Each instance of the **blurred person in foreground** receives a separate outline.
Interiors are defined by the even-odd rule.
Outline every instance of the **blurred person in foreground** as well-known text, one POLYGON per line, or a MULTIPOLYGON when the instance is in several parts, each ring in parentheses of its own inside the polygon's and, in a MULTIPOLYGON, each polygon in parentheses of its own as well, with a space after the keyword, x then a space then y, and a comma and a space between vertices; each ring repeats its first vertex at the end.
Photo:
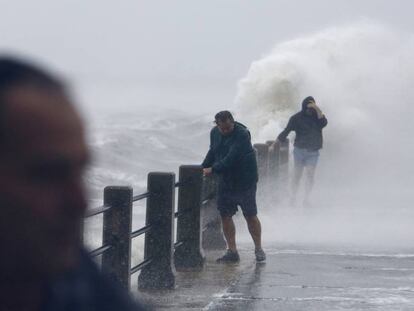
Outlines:
POLYGON ((217 200, 217 207, 221 216, 223 231, 227 244, 228 249, 224 256, 218 259, 217 262, 222 263, 228 263, 237 262, 240 260, 236 245, 235 230, 235 226, 232 217, 236 214, 239 205, 247 222, 249 231, 255 244, 255 254, 257 262, 264 262, 266 257, 261 245, 261 225, 257 215, 256 195, 258 176, 256 157, 255 152, 252 146, 250 134, 247 128, 239 122, 235 122, 232 114, 228 111, 221 111, 215 115, 215 120, 216 126, 210 131, 210 147, 206 156, 202 164, 204 171, 204 175, 208 176, 214 173, 219 176, 217 200))
POLYGON ((54 311, 142 310, 146 310, 132 301, 127 294, 103 277, 81 246, 81 224, 86 207, 85 190, 82 179, 84 170, 89 160, 89 152, 85 142, 83 124, 70 99, 62 82, 44 70, 23 61, 7 57, 0 57, 0 242, 1 251, 0 260, 0 310, 54 311))
POLYGON ((290 118, 286 127, 278 136, 275 142, 271 145, 270 149, 273 150, 276 144, 281 142, 285 142, 288 135, 291 131, 295 131, 296 134, 293 153, 294 157, 294 174, 292 182, 292 189, 290 201, 291 205, 295 206, 298 189, 304 170, 306 175, 305 188, 305 193, 303 203, 304 206, 310 206, 310 196, 314 183, 315 172, 319 157, 319 151, 323 145, 323 141, 322 130, 328 123, 327 119, 321 110, 317 105, 313 97, 309 96, 302 101, 301 111, 295 114, 290 118))

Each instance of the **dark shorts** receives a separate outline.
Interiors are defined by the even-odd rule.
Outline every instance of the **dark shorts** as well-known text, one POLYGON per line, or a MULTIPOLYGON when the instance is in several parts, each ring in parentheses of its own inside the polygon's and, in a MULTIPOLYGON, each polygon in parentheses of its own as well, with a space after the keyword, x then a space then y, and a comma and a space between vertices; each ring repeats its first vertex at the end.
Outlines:
POLYGON ((257 214, 256 194, 257 186, 255 183, 254 185, 247 189, 242 191, 238 190, 219 189, 217 196, 217 207, 219 211, 221 216, 230 217, 234 215, 238 210, 238 206, 240 206, 244 216, 248 217, 251 216, 256 216, 257 214))

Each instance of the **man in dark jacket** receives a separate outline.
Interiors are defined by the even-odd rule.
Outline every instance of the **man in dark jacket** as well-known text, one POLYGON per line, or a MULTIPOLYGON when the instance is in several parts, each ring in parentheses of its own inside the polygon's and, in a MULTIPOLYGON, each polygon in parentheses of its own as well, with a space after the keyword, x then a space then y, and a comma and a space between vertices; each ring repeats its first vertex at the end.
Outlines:
POLYGON ((83 181, 83 173, 89 159, 89 152, 85 141, 83 124, 62 83, 50 74, 35 66, 15 59, 0 57, 0 220, 0 310, 55 311, 64 311, 143 310, 113 283, 102 276, 95 265, 82 249, 81 240, 81 224, 86 207, 86 193, 83 181))
MULTIPOLYGON (((279 135, 275 143, 286 141, 287 136, 291 131, 295 131, 296 135, 293 154, 294 156, 294 174, 292 184, 292 189, 291 202, 294 206, 299 185, 304 170, 306 167, 306 179, 304 205, 309 205, 309 198, 314 182, 315 171, 319 156, 319 151, 323 145, 322 129, 327 125, 327 120, 319 107, 317 106, 313 97, 309 96, 304 99, 302 103, 302 110, 291 117, 286 127, 279 135)), ((274 143, 271 147, 274 148, 274 143)))
POLYGON ((261 246, 261 225, 257 216, 256 195, 258 176, 256 157, 255 152, 252 146, 250 134, 246 127, 240 123, 234 121, 232 114, 228 111, 222 111, 216 114, 215 119, 216 126, 210 131, 210 148, 202 164, 205 176, 213 173, 217 174, 219 178, 217 200, 217 206, 221 216, 224 235, 227 242, 228 249, 225 255, 217 260, 219 262, 239 262, 239 257, 236 246, 235 233, 235 227, 232 217, 237 211, 239 205, 247 222, 248 228, 255 245, 255 253, 257 261, 265 261, 265 255, 261 246))

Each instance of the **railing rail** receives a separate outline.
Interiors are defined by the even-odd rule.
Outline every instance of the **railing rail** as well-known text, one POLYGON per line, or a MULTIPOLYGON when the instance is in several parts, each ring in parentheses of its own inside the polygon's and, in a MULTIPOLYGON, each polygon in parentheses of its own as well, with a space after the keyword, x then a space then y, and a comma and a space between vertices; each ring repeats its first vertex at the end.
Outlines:
POLYGON ((132 199, 133 202, 135 202, 149 197, 151 195, 149 194, 151 193, 147 192, 139 195, 134 196, 132 199))
POLYGON ((147 225, 131 233, 131 238, 135 238, 150 231, 152 227, 152 225, 147 225))
POLYGON ((90 252, 89 255, 92 257, 96 257, 101 255, 105 252, 111 249, 111 245, 104 245, 90 252))
POLYGON ((96 215, 101 214, 107 211, 111 208, 111 206, 107 206, 103 205, 103 206, 93 209, 89 210, 85 213, 85 218, 88 218, 96 215))
POLYGON ((151 265, 152 260, 150 259, 146 259, 148 260, 145 260, 139 264, 132 268, 131 269, 131 274, 133 274, 141 270, 145 267, 149 265, 150 263, 151 265))

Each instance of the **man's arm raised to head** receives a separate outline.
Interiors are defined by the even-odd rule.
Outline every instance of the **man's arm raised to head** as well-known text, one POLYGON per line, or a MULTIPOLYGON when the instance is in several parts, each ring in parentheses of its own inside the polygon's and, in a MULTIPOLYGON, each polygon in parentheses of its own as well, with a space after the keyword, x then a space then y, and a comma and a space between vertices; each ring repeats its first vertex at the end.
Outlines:
POLYGON ((325 118, 325 117, 322 111, 319 107, 320 106, 317 106, 315 102, 312 102, 308 104, 307 107, 310 108, 314 109, 316 111, 318 119, 320 119, 325 118))
POLYGON ((327 119, 320 108, 315 104, 317 103, 313 102, 309 104, 308 105, 309 108, 313 108, 316 111, 319 124, 320 128, 324 128, 327 124, 328 123, 327 119))

